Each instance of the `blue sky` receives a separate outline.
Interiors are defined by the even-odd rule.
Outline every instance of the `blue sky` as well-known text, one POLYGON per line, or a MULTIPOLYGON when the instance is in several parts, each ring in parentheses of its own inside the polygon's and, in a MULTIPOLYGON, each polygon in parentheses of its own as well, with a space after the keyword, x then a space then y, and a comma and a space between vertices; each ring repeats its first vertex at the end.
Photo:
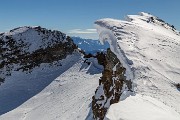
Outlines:
POLYGON ((128 14, 136 14, 141 11, 148 12, 157 16, 161 18, 167 22, 174 25, 180 31, 180 0, 0 0, 0 32, 4 32, 16 27, 23 26, 35 26, 39 25, 46 28, 59 30, 68 34, 69 35, 85 37, 90 38, 97 38, 97 34, 95 33, 93 24, 97 19, 104 18, 110 18, 123 19, 128 14))

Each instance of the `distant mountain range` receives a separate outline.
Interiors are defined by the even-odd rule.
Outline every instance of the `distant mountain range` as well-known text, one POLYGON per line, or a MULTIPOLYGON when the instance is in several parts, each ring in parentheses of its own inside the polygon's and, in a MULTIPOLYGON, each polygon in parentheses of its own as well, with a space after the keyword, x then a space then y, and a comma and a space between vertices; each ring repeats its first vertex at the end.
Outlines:
POLYGON ((75 44, 81 49, 85 52, 88 53, 94 54, 98 52, 102 52, 107 50, 108 47, 109 49, 109 43, 107 42, 104 43, 104 45, 101 44, 99 40, 86 39, 78 37, 71 37, 75 44))

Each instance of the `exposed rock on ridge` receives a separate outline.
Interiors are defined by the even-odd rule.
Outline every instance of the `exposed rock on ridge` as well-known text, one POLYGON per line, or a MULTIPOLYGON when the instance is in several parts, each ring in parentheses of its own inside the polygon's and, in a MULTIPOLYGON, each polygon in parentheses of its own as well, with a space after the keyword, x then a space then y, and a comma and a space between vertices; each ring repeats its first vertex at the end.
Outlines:
POLYGON ((111 104, 116 103, 120 100, 120 97, 123 91, 123 89, 127 89, 130 91, 132 91, 132 83, 130 80, 126 80, 126 77, 124 76, 125 72, 126 69, 122 67, 122 66, 119 60, 115 54, 109 49, 108 49, 106 54, 100 53, 102 54, 97 54, 97 56, 96 56, 100 64, 104 66, 104 70, 102 74, 102 76, 99 81, 99 86, 95 92, 95 96, 93 96, 92 107, 93 112, 93 116, 96 120, 97 119, 103 120, 108 109, 111 104))

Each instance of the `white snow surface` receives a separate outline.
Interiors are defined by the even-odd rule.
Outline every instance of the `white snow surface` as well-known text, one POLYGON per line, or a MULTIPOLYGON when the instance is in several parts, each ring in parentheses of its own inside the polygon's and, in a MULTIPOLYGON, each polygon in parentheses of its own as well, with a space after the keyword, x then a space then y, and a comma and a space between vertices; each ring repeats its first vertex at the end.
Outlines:
POLYGON ((56 64, 62 64, 62 66, 50 66, 46 64, 41 64, 41 66, 34 69, 32 73, 28 74, 19 72, 15 72, 7 79, 5 83, 1 85, 0 90, 0 107, 1 105, 0 112, 0 120, 77 120, 92 119, 91 109, 91 103, 94 92, 98 85, 98 80, 101 75, 102 67, 97 65, 97 60, 93 59, 89 60, 92 62, 89 66, 84 62, 82 56, 78 53, 74 53, 74 54, 67 56, 67 58, 56 64))
POLYGON ((100 37, 100 42, 109 41, 111 50, 115 53, 120 60, 123 65, 126 69, 126 75, 127 79, 133 80, 133 85, 135 93, 143 96, 139 97, 128 98, 129 94, 123 94, 122 98, 127 98, 121 104, 121 100, 117 106, 113 104, 113 108, 110 107, 109 111, 107 115, 109 119, 116 120, 130 120, 132 119, 127 117, 133 115, 141 115, 137 112, 141 112, 142 116, 138 116, 139 120, 145 120, 149 115, 143 117, 143 109, 146 111, 145 108, 151 106, 150 110, 146 112, 155 117, 150 120, 158 120, 155 118, 163 117, 164 114, 170 115, 173 119, 180 120, 180 118, 177 114, 180 114, 180 91, 173 85, 180 82, 180 35, 178 31, 173 29, 169 26, 164 26, 158 22, 158 18, 154 16, 143 12, 138 15, 131 15, 127 17, 127 21, 117 20, 108 18, 97 20, 95 24, 100 37), (138 99, 137 102, 139 101, 146 106, 142 107, 132 103, 134 99, 138 99), (148 101, 154 101, 150 104, 145 102, 146 98, 144 96, 148 96, 148 98, 154 98, 153 100, 149 99, 148 101), (114 112, 118 113, 117 118, 112 118, 115 117, 111 114, 114 112), (177 112, 176 116, 174 118, 172 113, 171 115, 171 111, 177 112), (151 16, 153 17, 155 22, 149 22, 151 16), (136 110, 133 111, 129 110, 129 113, 127 110, 132 107, 136 110), (123 103, 127 104, 123 107, 120 107, 123 103), (159 111, 157 114, 152 110, 159 111), (166 110, 171 108, 170 112, 166 110), (142 112, 137 110, 142 109, 142 112), (122 114, 123 118, 120 118, 122 114), (152 104, 155 103, 154 107, 152 104), (165 109, 160 109, 162 107, 165 109), (126 112, 123 112, 124 109, 126 112), (125 107, 126 105, 127 109, 125 107))
POLYGON ((111 120, 179 120, 180 116, 177 112, 172 109, 161 102, 153 98, 148 96, 143 96, 138 94, 135 96, 131 96, 129 97, 125 100, 115 104, 111 105, 105 119, 106 120, 110 119, 111 120))

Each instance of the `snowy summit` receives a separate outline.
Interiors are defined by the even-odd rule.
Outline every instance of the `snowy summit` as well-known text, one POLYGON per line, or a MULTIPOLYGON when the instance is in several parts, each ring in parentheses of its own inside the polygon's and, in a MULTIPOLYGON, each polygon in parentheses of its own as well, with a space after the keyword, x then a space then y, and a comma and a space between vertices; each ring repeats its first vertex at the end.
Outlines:
POLYGON ((120 98, 122 98, 122 102, 120 102, 111 106, 110 107, 106 116, 108 118, 114 120, 120 119, 125 120, 136 120, 134 119, 143 120, 180 120, 180 92, 177 87, 180 82, 180 53, 179 55, 180 47, 180 35, 178 31, 172 26, 157 17, 147 13, 142 12, 138 15, 127 15, 126 21, 111 19, 102 19, 95 22, 100 38, 100 42, 108 41, 110 45, 111 50, 115 53, 120 60, 123 65, 126 69, 126 77, 132 80, 134 89, 134 96, 128 97, 127 91, 123 92, 120 98))

